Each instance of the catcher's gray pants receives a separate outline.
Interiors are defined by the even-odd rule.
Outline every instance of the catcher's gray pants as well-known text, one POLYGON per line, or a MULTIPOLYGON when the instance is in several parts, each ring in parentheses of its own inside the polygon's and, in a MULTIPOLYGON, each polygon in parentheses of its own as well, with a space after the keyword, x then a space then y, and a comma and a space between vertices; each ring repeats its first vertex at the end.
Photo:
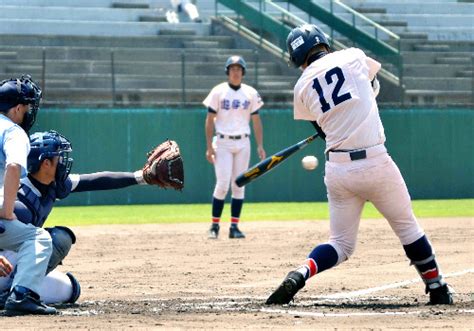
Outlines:
POLYGON ((422 237, 424 233, 417 221, 412 210, 411 201, 405 182, 398 168, 386 151, 382 144, 366 149, 367 158, 352 161, 349 153, 334 152, 329 154, 329 159, 325 167, 325 183, 327 187, 330 212, 330 237, 329 242, 336 250, 338 254, 338 264, 347 259, 354 251, 356 243, 361 214, 366 201, 370 201, 388 221, 391 227, 403 245, 410 244, 422 237))
POLYGON ((17 271, 13 279, 12 288, 16 286, 22 286, 38 293, 41 287, 52 251, 52 241, 49 233, 42 228, 38 228, 30 224, 25 224, 17 220, 4 220, 0 219, 0 223, 5 229, 4 233, 0 233, 0 249, 9 250, 17 252, 17 271))

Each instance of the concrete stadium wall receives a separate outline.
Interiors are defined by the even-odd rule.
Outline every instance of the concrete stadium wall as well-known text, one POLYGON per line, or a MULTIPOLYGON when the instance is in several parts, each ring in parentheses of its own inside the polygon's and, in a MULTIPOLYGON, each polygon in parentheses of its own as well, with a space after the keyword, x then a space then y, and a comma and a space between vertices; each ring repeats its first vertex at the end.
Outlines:
MULTIPOLYGON (((72 141, 74 164, 72 173, 88 173, 106 170, 115 171, 134 171, 142 166, 146 153, 155 145, 168 138, 175 140, 180 144, 185 164, 185 188, 182 193, 141 186, 106 192, 75 193, 60 204, 67 205, 143 204, 172 203, 201 203, 210 202, 215 180, 213 167, 205 160, 204 120, 207 112, 203 109, 42 109, 33 131, 55 129, 65 135, 72 141)), ((381 112, 387 137, 386 145, 405 178, 413 199, 474 198, 474 141, 473 137, 474 113, 471 109, 386 109, 381 112)), ((320 140, 313 143, 273 171, 246 187, 247 201, 326 201, 326 191, 323 181, 324 171, 324 144, 320 140), (316 155, 320 161, 320 166, 313 172, 304 171, 300 163, 302 157, 309 154, 316 155)), ((312 134, 314 129, 308 123, 292 120, 292 110, 265 110, 261 112, 264 128, 264 143, 268 156, 312 134)), ((252 140, 252 164, 258 162, 255 144, 252 140)))

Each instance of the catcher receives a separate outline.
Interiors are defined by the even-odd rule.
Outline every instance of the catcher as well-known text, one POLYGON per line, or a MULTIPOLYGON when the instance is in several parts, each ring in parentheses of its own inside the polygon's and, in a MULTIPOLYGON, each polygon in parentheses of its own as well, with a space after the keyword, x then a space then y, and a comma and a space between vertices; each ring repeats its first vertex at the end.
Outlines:
MULTIPOLYGON (((28 174, 26 178, 22 179, 14 211, 20 221, 24 223, 42 227, 51 211, 56 200, 65 198, 71 193, 89 191, 117 189, 139 184, 152 185, 180 190, 184 187, 184 180, 183 163, 177 143, 169 140, 161 144, 148 153, 148 158, 142 170, 131 172, 101 172, 89 174, 70 174, 73 160, 70 156, 72 149, 71 144, 67 138, 55 131, 34 133, 30 137, 31 148, 28 158, 28 174)), ((39 294, 46 303, 74 303, 80 297, 80 285, 76 278, 70 273, 65 274, 55 269, 63 260, 69 252, 76 239, 72 230, 66 227, 57 226, 52 228, 45 228, 51 235, 53 246, 53 252, 49 261, 45 279, 39 294)), ((0 269, 0 309, 2 309, 9 294, 16 262, 16 253, 9 251, 0 251, 0 260, 5 267, 0 269), (12 267, 8 266, 8 260, 12 267)))

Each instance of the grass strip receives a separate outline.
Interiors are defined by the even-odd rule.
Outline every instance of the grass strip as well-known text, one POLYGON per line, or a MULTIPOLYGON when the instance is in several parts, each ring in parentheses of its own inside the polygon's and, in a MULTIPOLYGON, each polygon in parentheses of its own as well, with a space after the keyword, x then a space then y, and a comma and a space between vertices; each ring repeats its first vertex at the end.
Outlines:
MULTIPOLYGON (((122 205, 55 207, 47 222, 47 226, 61 225, 67 226, 106 224, 181 223, 204 222, 210 222, 211 204, 187 204, 183 205, 173 204, 164 204, 162 205, 136 205, 126 206, 122 205)), ((243 221, 270 221, 313 220, 322 220, 329 219, 328 202, 273 202, 271 203, 245 203, 241 217, 243 221)), ((457 200, 413 200, 413 206, 416 216, 420 218, 443 217, 474 217, 474 199, 461 199, 457 200)), ((362 218, 382 218, 381 214, 377 211, 371 203, 367 203, 362 214, 362 218)), ((226 222, 230 219, 230 204, 226 203, 224 208, 222 220, 226 222)))

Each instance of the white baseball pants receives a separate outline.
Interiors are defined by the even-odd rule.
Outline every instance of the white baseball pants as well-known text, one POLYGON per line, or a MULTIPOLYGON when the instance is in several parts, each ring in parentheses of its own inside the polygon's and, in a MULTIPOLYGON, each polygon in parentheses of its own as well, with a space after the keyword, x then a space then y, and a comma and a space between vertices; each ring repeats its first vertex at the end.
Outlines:
POLYGON ((249 137, 242 138, 238 140, 234 140, 226 138, 222 138, 218 137, 215 142, 215 163, 214 163, 216 178, 216 183, 213 195, 216 199, 224 200, 231 185, 232 197, 238 199, 244 199, 245 187, 238 187, 235 183, 235 179, 237 176, 248 168, 250 159, 250 141, 249 137))
POLYGON ((407 245, 419 239, 425 234, 417 221, 412 210, 411 201, 405 182, 398 168, 386 151, 384 145, 378 145, 366 150, 367 158, 361 160, 351 161, 349 153, 331 152, 325 166, 325 183, 327 187, 330 212, 330 237, 329 242, 336 250, 338 254, 338 264, 349 258, 355 249, 361 214, 366 201, 370 201, 387 220, 402 244, 407 245))

